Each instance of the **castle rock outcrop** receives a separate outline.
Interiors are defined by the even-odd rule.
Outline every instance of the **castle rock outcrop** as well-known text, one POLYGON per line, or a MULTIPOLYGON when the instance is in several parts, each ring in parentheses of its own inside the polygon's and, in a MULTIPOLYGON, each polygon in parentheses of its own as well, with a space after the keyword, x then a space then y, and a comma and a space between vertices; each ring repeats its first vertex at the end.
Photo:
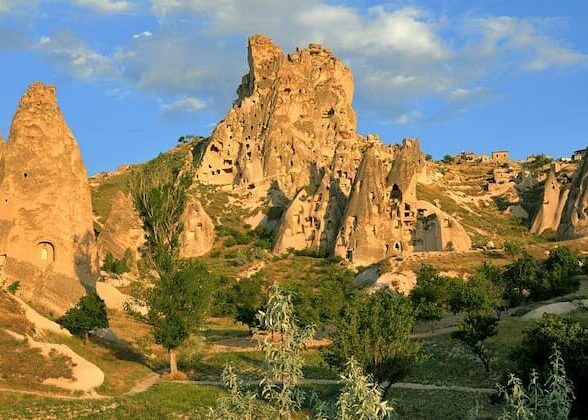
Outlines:
POLYGON ((316 44, 286 55, 268 38, 258 35, 249 38, 248 53, 250 70, 237 90, 238 97, 225 119, 216 126, 194 178, 198 182, 228 186, 241 195, 252 209, 268 206, 284 209, 275 238, 274 251, 281 253, 289 249, 309 250, 321 255, 338 255, 356 264, 368 264, 403 252, 448 250, 469 248, 469 238, 456 220, 433 206, 420 206, 415 192, 418 179, 426 170, 425 160, 417 140, 407 140, 401 145, 386 146, 376 135, 362 136, 356 133, 356 117, 352 106, 353 84, 351 71, 328 50, 316 44))
POLYGON ((213 245, 215 237, 215 228, 212 221, 205 211, 199 200, 189 196, 183 215, 182 213, 181 221, 184 228, 180 236, 180 257, 185 258, 190 258, 203 255, 210 251, 213 245))
POLYGON ((87 289, 94 289, 97 268, 90 191, 86 172, 77 143, 65 121, 58 106, 54 87, 34 82, 23 96, 13 119, 8 140, 2 147, 0 169, 0 253, 6 256, 3 274, 5 282, 20 281, 21 293, 24 298, 42 305, 58 314, 77 302, 87 289))
POLYGON ((588 151, 584 156, 573 177, 569 193, 557 232, 557 236, 558 240, 563 240, 574 239, 588 236, 588 151))
POLYGON ((559 183, 554 171, 550 171, 545 183, 542 197, 541 206, 534 218, 530 231, 535 234, 540 235, 547 230, 557 231, 560 224, 561 218, 570 190, 559 183))
POLYGON ((272 186, 281 190, 290 200, 302 188, 313 182, 320 182, 320 169, 330 166, 337 143, 351 141, 358 136, 355 132, 356 120, 351 104, 353 95, 352 73, 330 51, 316 44, 287 55, 268 38, 258 35, 250 37, 248 48, 249 73, 245 75, 238 89, 238 97, 225 119, 217 125, 206 148, 201 164, 196 173, 196 180, 217 185, 231 185, 237 188, 267 190, 272 186))
POLYGON ((145 242, 145 234, 142 222, 135 208, 133 200, 131 196, 120 191, 118 191, 113 198, 105 225, 101 232, 97 242, 100 261, 102 262, 108 253, 111 253, 115 258, 119 259, 123 258, 128 249, 133 255, 132 268, 135 272, 137 268, 136 264, 140 256, 140 249, 145 242))

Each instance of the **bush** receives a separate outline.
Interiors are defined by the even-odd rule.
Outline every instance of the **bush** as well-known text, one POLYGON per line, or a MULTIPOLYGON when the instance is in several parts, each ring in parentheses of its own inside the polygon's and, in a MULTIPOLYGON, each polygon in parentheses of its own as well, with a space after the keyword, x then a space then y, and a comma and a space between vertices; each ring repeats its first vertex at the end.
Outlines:
POLYGON ((579 286, 579 281, 576 276, 581 273, 582 269, 580 262, 580 258, 577 252, 565 246, 560 246, 551 250, 548 257, 544 262, 541 268, 542 285, 536 292, 536 298, 545 299, 555 296, 571 293, 577 290, 579 286))
POLYGON ((82 297, 75 307, 69 309, 64 316, 59 319, 58 323, 75 335, 87 338, 89 332, 94 329, 99 328, 108 328, 109 326, 106 307, 105 303, 97 294, 93 293, 86 296, 82 297))
POLYGON ((352 356, 354 357, 367 373, 373 375, 374 379, 380 383, 388 380, 390 385, 400 379, 407 374, 418 357, 420 344, 411 339, 411 334, 415 320, 410 300, 387 290, 382 290, 369 295, 357 292, 349 298, 344 308, 336 329, 332 336, 332 343, 325 351, 325 358, 331 366, 343 367, 352 356))
POLYGON ((471 312, 466 314, 463 320, 460 324, 458 330, 452 333, 452 337, 458 340, 471 350, 483 364, 486 372, 490 372, 490 363, 493 357, 493 352, 486 342, 487 339, 496 335, 496 330, 498 322, 498 318, 494 314, 481 312, 471 312))
POLYGON ((128 248, 121 259, 116 259, 111 252, 108 252, 105 257, 103 264, 101 268, 104 271, 115 274, 122 274, 130 271, 131 269, 133 258, 133 252, 128 248))
POLYGON ((263 307, 267 301, 268 297, 268 292, 266 286, 265 274, 261 271, 254 274, 248 278, 242 279, 235 284, 233 289, 235 298, 235 320, 248 326, 250 331, 257 326, 257 314, 263 307))
MULTIPOLYGON (((588 328, 569 318, 551 314, 545 314, 541 320, 537 321, 530 327, 525 330, 521 343, 515 351, 513 357, 517 360, 520 373, 527 372, 535 368, 541 375, 548 371, 549 359, 555 345, 561 354, 574 387, 576 396, 583 396, 588 395, 588 328)), ((574 411, 581 418, 586 418, 588 414, 588 400, 579 397, 575 402, 574 411)))
POLYGON ((16 281, 12 283, 7 287, 7 290, 10 294, 15 295, 18 290, 19 290, 21 285, 19 281, 16 281))

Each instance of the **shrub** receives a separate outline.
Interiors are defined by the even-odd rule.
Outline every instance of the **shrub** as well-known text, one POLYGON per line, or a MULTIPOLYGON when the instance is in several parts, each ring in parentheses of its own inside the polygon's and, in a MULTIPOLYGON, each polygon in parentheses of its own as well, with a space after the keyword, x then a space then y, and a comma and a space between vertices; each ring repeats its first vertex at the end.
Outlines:
POLYGON ((104 271, 115 274, 122 274, 130 271, 131 269, 133 258, 133 252, 128 248, 121 259, 116 259, 111 252, 108 252, 105 257, 103 264, 101 268, 104 271))
POLYGON ((18 290, 19 290, 21 285, 19 281, 16 281, 12 283, 7 287, 7 290, 10 294, 15 295, 18 290))
POLYGON ((486 372, 490 372, 490 363, 493 357, 493 352, 486 342, 487 339, 496 335, 496 330, 498 322, 498 318, 494 315, 490 313, 476 312, 471 312, 466 314, 459 326, 458 330, 452 333, 452 337, 463 343, 483 364, 486 372))
POLYGON ((105 302, 96 294, 92 293, 81 298, 77 305, 67 311, 57 322, 70 331, 72 334, 84 337, 87 341, 89 331, 98 328, 108 328, 109 324, 105 302))
POLYGON ((570 418, 572 403, 574 396, 571 383, 567 378, 563 360, 557 348, 550 357, 550 371, 544 385, 541 385, 539 375, 533 370, 530 375, 530 380, 527 389, 524 388, 522 380, 511 374, 506 387, 499 386, 499 393, 505 400, 505 406, 499 420, 524 419, 555 420, 566 420, 570 418))
MULTIPOLYGON (((588 395, 588 328, 569 318, 551 314, 545 314, 542 319, 537 321, 531 326, 525 330, 521 343, 513 355, 518 364, 520 372, 527 372, 535 368, 541 375, 548 371, 549 359, 555 345, 560 352, 569 373, 569 377, 573 384, 576 396, 588 395)), ((574 411, 581 418, 586 418, 588 414, 588 400, 579 397, 575 402, 574 411)))
POLYGON ((343 367, 353 355, 360 365, 380 383, 388 380, 390 385, 407 374, 418 357, 420 345, 410 337, 415 320, 410 300, 387 290, 382 290, 369 295, 358 292, 352 295, 348 300, 344 308, 336 329, 332 336, 332 343, 325 351, 326 359, 331 366, 343 367))

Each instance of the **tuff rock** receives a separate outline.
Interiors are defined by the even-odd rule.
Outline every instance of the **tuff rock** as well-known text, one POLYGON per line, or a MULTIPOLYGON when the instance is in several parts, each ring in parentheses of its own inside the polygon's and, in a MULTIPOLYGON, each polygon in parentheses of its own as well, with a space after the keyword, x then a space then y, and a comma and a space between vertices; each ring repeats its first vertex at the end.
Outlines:
POLYGON ((75 304, 87 291, 94 289, 97 270, 90 190, 86 172, 76 140, 66 123, 57 104, 55 88, 39 83, 33 83, 22 97, 13 119, 8 140, 0 149, 0 252, 4 257, 3 280, 6 284, 18 280, 21 285, 20 294, 27 300, 32 301, 58 314, 75 304))

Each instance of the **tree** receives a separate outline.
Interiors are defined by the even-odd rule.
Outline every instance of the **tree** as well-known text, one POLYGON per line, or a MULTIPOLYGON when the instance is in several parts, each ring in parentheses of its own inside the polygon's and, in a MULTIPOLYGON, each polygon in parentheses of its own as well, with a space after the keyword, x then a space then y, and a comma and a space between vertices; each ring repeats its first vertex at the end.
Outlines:
POLYGON ((156 342, 168 350, 170 358, 170 370, 172 375, 177 375, 177 348, 186 341, 189 337, 198 327, 205 317, 209 309, 212 298, 212 277, 204 265, 196 263, 185 263, 171 273, 163 272, 154 286, 148 293, 147 301, 149 308, 148 319, 152 327, 156 342))
POLYGON ((108 328, 109 324, 105 302, 96 294, 93 293, 82 297, 76 305, 68 310, 58 321, 58 323, 75 335, 81 336, 88 340, 88 334, 91 330, 99 328, 108 328))
POLYGON ((515 239, 514 240, 510 240, 505 242, 504 245, 504 249, 506 253, 510 255, 513 261, 517 258, 516 257, 522 254, 525 248, 523 242, 519 240, 515 239))
POLYGON ((543 263, 541 270, 542 284, 540 290, 536 291, 539 298, 547 298, 573 292, 579 287, 579 281, 576 276, 581 273, 580 258, 577 252, 565 246, 559 246, 551 250, 548 257, 543 263))
POLYGON ((479 311, 485 311, 496 310, 503 305, 502 295, 504 291, 498 286, 487 279, 483 272, 477 271, 466 281, 458 279, 449 284, 449 297, 448 306, 453 313, 479 311))
POLYGON ((258 313, 258 320, 261 329, 265 330, 268 334, 258 339, 258 348, 263 351, 265 356, 264 377, 261 384, 263 397, 276 404, 280 418, 290 418, 291 412, 300 408, 304 395, 303 391, 298 387, 303 377, 303 371, 304 359, 302 354, 306 341, 314 336, 314 327, 310 326, 303 328, 299 326, 294 314, 292 295, 284 292, 275 285, 264 310, 258 313))
POLYGON ((571 382, 567 378, 563 359, 556 347, 550 358, 550 373, 543 386, 540 382, 539 376, 536 371, 532 371, 527 389, 523 385, 523 381, 511 373, 506 387, 499 385, 499 393, 505 400, 505 406, 499 420, 521 419, 558 420, 566 420, 570 418, 571 411, 574 395, 571 382))
POLYGON ((133 258, 133 253, 131 249, 127 249, 121 259, 116 259, 111 252, 108 252, 105 257, 101 270, 115 274, 122 274, 130 271, 133 258))
POLYGON ((265 286, 266 282, 264 273, 260 271, 249 277, 241 280, 235 284, 235 299, 236 311, 235 320, 248 326, 251 333, 253 328, 257 326, 257 315, 267 300, 267 292, 265 286))
POLYGON ((449 164, 453 163, 454 159, 451 155, 445 155, 442 160, 443 163, 449 164))
POLYGON ((387 402, 383 400, 382 390, 378 385, 372 382, 371 376, 364 374, 360 365, 352 356, 351 359, 346 363, 344 372, 340 377, 341 392, 337 402, 337 413, 336 418, 342 420, 374 420, 387 418, 392 414, 394 410, 387 402))
MULTIPOLYGON (((520 374, 534 369, 543 375, 548 371, 549 363, 549 358, 553 351, 554 345, 559 350, 569 373, 569 377, 573 384, 577 396, 588 395, 588 328, 570 318, 552 314, 545 314, 543 317, 525 330, 521 342, 513 356, 517 363, 520 374)), ((574 404, 574 412, 580 418, 588 418, 588 400, 579 397, 574 404)))
POLYGON ((490 372, 490 363, 494 354, 485 340, 496 335, 496 329, 498 322, 498 318, 494 315, 490 313, 471 312, 466 314, 463 320, 460 324, 458 330, 452 333, 452 337, 458 340, 470 349, 474 355, 476 355, 483 364, 486 372, 490 372))
POLYGON ((502 277, 504 289, 504 297, 511 307, 520 304, 536 290, 540 286, 541 282, 539 275, 539 266, 535 258, 525 252, 522 256, 507 266, 502 277))
POLYGON ((387 290, 382 290, 369 295, 357 292, 350 297, 343 310, 337 328, 331 336, 333 342, 325 351, 325 358, 331 366, 343 367, 347 362, 353 356, 366 372, 372 375, 378 383, 389 382, 385 394, 392 384, 407 374, 418 356, 420 345, 410 337, 415 321, 414 314, 410 300, 387 290))
POLYGON ((417 281, 416 286, 410 291, 410 298, 415 309, 415 314, 418 319, 425 320, 434 320, 441 319, 446 309, 448 298, 448 288, 446 278, 442 277, 434 267, 428 264, 423 264, 417 273, 417 281))

